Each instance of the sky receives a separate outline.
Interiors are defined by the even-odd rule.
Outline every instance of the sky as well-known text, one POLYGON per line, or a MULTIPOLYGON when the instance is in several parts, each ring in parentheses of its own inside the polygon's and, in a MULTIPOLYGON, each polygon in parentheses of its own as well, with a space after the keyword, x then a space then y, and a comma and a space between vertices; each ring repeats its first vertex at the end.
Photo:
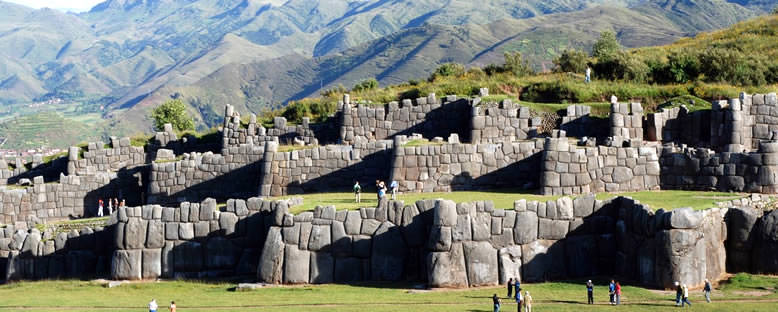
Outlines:
POLYGON ((90 9, 95 5, 106 0, 3 0, 3 1, 15 3, 20 4, 38 9, 45 7, 56 9, 72 9, 78 12, 88 11, 90 9))

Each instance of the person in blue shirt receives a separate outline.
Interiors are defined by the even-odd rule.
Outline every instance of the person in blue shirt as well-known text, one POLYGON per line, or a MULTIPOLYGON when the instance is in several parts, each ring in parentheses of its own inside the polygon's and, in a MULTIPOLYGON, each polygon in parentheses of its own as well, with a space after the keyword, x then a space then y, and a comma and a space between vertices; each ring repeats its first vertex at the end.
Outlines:
POLYGON ((398 182, 395 180, 393 180, 390 184, 391 195, 391 199, 394 200, 396 200, 396 194, 398 190, 399 186, 398 182))
POLYGON ((594 303, 593 296, 593 284, 591 280, 588 280, 586 284, 588 301, 588 304, 592 304, 594 303))
POLYGON ((615 300, 615 293, 616 289, 615 282, 616 281, 612 280, 611 281, 609 284, 609 301, 611 305, 614 305, 615 303, 614 298, 615 300))

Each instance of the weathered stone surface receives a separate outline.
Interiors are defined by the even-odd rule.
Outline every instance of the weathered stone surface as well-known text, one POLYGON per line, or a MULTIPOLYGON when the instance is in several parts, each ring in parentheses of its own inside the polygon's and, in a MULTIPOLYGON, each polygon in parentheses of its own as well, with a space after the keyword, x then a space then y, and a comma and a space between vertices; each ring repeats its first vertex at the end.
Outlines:
POLYGON ((280 227, 271 227, 266 238, 263 249, 258 268, 258 279, 263 282, 276 284, 282 282, 283 276, 283 266, 285 246, 282 236, 280 227))
POLYGON ((340 283, 345 283, 352 282, 361 281, 365 279, 364 268, 363 260, 357 258, 349 257, 344 258, 336 258, 335 261, 334 278, 335 282, 340 283))
POLYGON ((164 223, 158 220, 150 220, 147 227, 146 246, 147 248, 156 249, 164 247, 164 223))
POLYGON ((346 233, 350 235, 355 235, 360 234, 360 232, 362 221, 359 211, 348 211, 346 219, 344 223, 346 233))
POLYGON ((499 249, 498 253, 499 259, 499 284, 506 284, 509 279, 517 280, 521 280, 522 251, 521 246, 517 245, 511 246, 499 249))
POLYGON ((140 280, 142 277, 142 261, 141 250, 116 250, 113 254, 111 264, 111 276, 113 279, 126 280, 140 280))
POLYGON ((230 241, 221 236, 216 236, 208 239, 205 245, 205 266, 209 269, 233 269, 238 262, 238 258, 240 255, 240 250, 230 241))
POLYGON ((330 251, 333 255, 337 257, 341 257, 350 256, 352 253, 352 238, 346 234, 345 229, 343 222, 337 221, 333 221, 331 228, 331 236, 332 242, 331 246, 330 251))
POLYGON ((557 208, 557 219, 566 220, 572 220, 574 216, 574 212, 573 201, 570 197, 562 197, 557 200, 556 204, 557 208))
POLYGON ((286 245, 284 254, 285 258, 284 263, 284 283, 291 284, 304 284, 309 282, 310 262, 311 257, 309 251, 301 250, 300 251, 296 245, 286 245))
POLYGON ((694 210, 688 206, 684 208, 679 208, 675 209, 670 212, 670 226, 675 229, 690 229, 697 228, 701 224, 702 220, 702 213, 694 210))
POLYGON ((381 223, 378 221, 374 219, 363 219, 362 222, 361 230, 361 234, 366 235, 373 235, 380 225, 381 223))
POLYGON ((489 239, 491 235, 491 217, 489 213, 479 212, 471 219, 472 235, 472 240, 477 241, 485 241, 489 239))
POLYGON ((155 249, 144 249, 142 252, 142 277, 145 279, 153 279, 161 276, 162 272, 162 264, 161 257, 162 253, 160 248, 155 249))
POLYGON ((272 211, 272 215, 271 219, 273 220, 273 225, 278 226, 282 226, 284 217, 288 212, 288 206, 286 202, 287 201, 276 201, 276 208, 272 211))
POLYGON ((323 252, 310 252, 310 283, 322 284, 334 282, 334 274, 335 260, 329 253, 323 252))
POLYGON ((463 241, 468 241, 472 240, 471 216, 466 214, 460 214, 457 218, 457 223, 452 232, 452 238, 454 242, 463 241))
POLYGON ((597 252, 598 251, 595 237, 590 235, 584 235, 580 236, 575 236, 567 238, 565 245, 566 266, 568 275, 572 277, 585 277, 594 275, 596 266, 597 252))
POLYGON ((128 249, 140 249, 144 248, 146 238, 147 226, 148 220, 142 220, 139 218, 134 217, 129 219, 125 227, 125 232, 124 236, 125 240, 125 247, 128 249))
POLYGON ((198 272, 204 268, 203 261, 204 253, 202 244, 195 241, 177 241, 173 249, 174 253, 174 268, 176 272, 198 272))
POLYGON ((219 214, 219 226, 225 235, 231 235, 235 232, 237 223, 239 219, 237 215, 233 213, 228 212, 224 212, 219 214))
POLYGON ((188 223, 179 223, 179 238, 183 240, 190 240, 194 239, 195 235, 194 234, 194 225, 191 223, 186 222, 188 223))
POLYGON ((404 275, 404 265, 407 254, 407 248, 399 228, 389 222, 384 222, 375 233, 372 240, 372 251, 370 263, 371 265, 371 279, 376 280, 397 281, 402 279, 404 275))
POLYGON ((331 246, 331 230, 329 225, 313 225, 310 236, 308 246, 308 250, 315 251, 328 251, 331 246))
POLYGON ((514 238, 516 243, 521 245, 530 243, 538 239, 538 216, 534 212, 530 211, 525 211, 523 212, 517 212, 516 217, 516 221, 514 227, 514 238))
POLYGON ((467 270, 468 279, 470 286, 483 286, 496 285, 498 282, 498 258, 497 250, 493 248, 491 244, 487 242, 464 242, 463 245, 467 270))
POLYGON ((671 287, 675 281, 683 281, 688 285, 700 285, 706 277, 706 259, 705 244, 701 242, 703 235, 701 231, 686 229, 674 229, 661 231, 657 235, 657 267, 662 269, 658 271, 659 275, 659 284, 667 288, 671 287))
POLYGON ((449 200, 441 200, 436 200, 435 205, 433 224, 435 226, 455 226, 457 221, 456 202, 449 200))
POLYGON ((564 246, 563 241, 537 240, 528 244, 522 245, 522 265, 523 281, 530 282, 535 282, 544 281, 562 276, 566 273, 565 264, 564 246))
POLYGON ((462 243, 454 243, 450 252, 432 252, 428 254, 426 264, 427 262, 428 281, 429 287, 441 287, 460 288, 468 286, 468 279, 464 253, 462 243))
POLYGON ((428 248, 433 251, 449 251, 451 247, 452 241, 452 232, 450 227, 435 227, 431 230, 429 238, 428 248))
POLYGON ((778 271, 778 257, 774 256, 778 253, 778 210, 774 210, 763 217, 757 229, 758 240, 753 247, 752 270, 756 273, 768 273, 772 274, 778 271))
POLYGON ((409 247, 421 247, 425 242, 424 236, 426 235, 425 231, 426 231, 424 222, 415 205, 407 205, 403 208, 402 219, 402 232, 409 247))
POLYGON ((559 220, 540 219, 538 226, 538 239, 557 240, 565 238, 569 227, 569 221, 559 220))
POLYGON ((575 217, 584 217, 588 216, 592 214, 595 202, 595 198, 594 194, 588 194, 582 196, 576 197, 573 202, 574 214, 575 217))

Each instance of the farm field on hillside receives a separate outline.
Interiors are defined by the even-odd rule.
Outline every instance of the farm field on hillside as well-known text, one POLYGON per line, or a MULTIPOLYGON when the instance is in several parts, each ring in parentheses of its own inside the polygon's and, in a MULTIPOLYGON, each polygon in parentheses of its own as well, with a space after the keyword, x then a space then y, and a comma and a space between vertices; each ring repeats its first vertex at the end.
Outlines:
MULTIPOLYGON (((651 191, 616 193, 598 193, 596 198, 602 200, 618 196, 628 196, 655 209, 663 208, 667 210, 682 207, 691 207, 695 209, 702 209, 715 207, 717 202, 741 198, 744 194, 732 193, 693 191, 651 191)), ((507 209, 512 209, 514 201, 520 199, 544 201, 558 198, 560 196, 546 196, 534 194, 530 191, 506 190, 497 190, 493 191, 467 191, 399 194, 398 199, 410 203, 418 200, 442 198, 462 202, 485 200, 492 200, 496 208, 507 209)), ((304 198, 303 205, 291 208, 291 212, 296 213, 313 209, 317 206, 334 205, 338 210, 345 209, 353 210, 362 207, 375 207, 377 203, 376 193, 371 192, 369 188, 363 188, 362 200, 360 204, 354 203, 354 194, 346 192, 321 193, 275 197, 279 199, 297 196, 304 198)))
MULTIPOLYGON (((234 291, 236 284, 216 282, 212 283, 181 281, 142 282, 124 285, 114 288, 105 288, 101 283, 89 281, 43 281, 13 283, 0 286, 0 310, 61 311, 79 310, 84 311, 110 310, 115 311, 142 311, 147 302, 155 297, 164 311, 171 300, 175 300, 179 310, 254 311, 406 311, 414 310, 435 311, 491 311, 491 296, 495 293, 503 299, 503 311, 515 311, 515 302, 505 299, 505 290, 503 286, 460 290, 424 290, 409 284, 380 283, 345 285, 309 285, 270 287, 253 291, 243 292, 234 291)), ((740 274, 715 289, 712 296, 713 304, 705 303, 700 290, 690 291, 690 300, 693 304, 693 310, 718 311, 774 311, 778 306, 778 295, 775 290, 778 283, 778 278, 774 277, 740 274)), ((583 281, 575 281, 523 284, 522 288, 529 291, 533 299, 535 311, 603 311, 615 309, 607 304, 607 286, 604 280, 596 280, 595 306, 585 305, 586 297, 583 281)), ((621 311, 666 311, 674 307, 674 293, 625 285, 623 291, 621 311)))

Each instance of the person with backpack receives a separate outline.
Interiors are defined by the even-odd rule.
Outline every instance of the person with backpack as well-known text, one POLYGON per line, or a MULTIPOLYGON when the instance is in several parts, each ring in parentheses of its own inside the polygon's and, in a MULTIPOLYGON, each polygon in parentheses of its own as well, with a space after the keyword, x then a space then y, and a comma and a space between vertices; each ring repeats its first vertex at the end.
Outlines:
POLYGON ((359 181, 356 181, 354 186, 353 187, 353 191, 355 195, 355 201, 356 203, 360 203, 361 201, 361 187, 359 183, 359 181))

